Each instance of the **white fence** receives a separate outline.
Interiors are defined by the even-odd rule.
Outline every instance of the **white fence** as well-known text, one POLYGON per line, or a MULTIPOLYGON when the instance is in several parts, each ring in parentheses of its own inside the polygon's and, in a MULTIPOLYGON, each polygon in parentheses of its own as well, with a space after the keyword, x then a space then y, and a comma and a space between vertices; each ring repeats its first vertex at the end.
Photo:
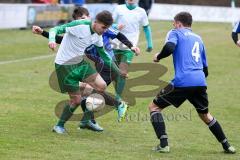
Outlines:
POLYGON ((182 11, 186 11, 191 13, 193 17, 194 21, 213 22, 234 22, 240 20, 240 8, 222 7, 203 6, 185 5, 177 5, 159 4, 154 4, 150 13, 149 17, 153 20, 172 20, 174 16, 178 13, 182 11))
MULTIPOLYGON (((26 4, 0 4, 0 28, 25 28, 30 26, 34 24, 41 25, 46 25, 50 26, 56 24, 58 20, 63 19, 65 20, 70 19, 73 6, 71 5, 59 5, 55 6, 38 4, 40 5, 26 4)), ((174 16, 178 13, 182 11, 186 11, 190 12, 193 16, 194 21, 217 22, 234 22, 240 20, 240 8, 220 7, 204 6, 182 5, 156 4, 154 4, 150 13, 149 18, 152 20, 172 20, 174 16)), ((113 11, 117 4, 88 4, 84 6, 89 10, 91 16, 94 17, 99 11, 106 10, 113 11)))

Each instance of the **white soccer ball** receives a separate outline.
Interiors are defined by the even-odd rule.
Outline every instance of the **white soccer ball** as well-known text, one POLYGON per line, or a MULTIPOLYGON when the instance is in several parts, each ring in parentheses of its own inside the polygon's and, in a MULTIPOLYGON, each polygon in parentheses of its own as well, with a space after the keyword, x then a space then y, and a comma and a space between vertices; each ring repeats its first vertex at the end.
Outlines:
POLYGON ((103 96, 99 94, 95 93, 87 97, 86 102, 86 107, 89 111, 93 111, 95 112, 100 110, 104 108, 105 104, 105 100, 103 96))

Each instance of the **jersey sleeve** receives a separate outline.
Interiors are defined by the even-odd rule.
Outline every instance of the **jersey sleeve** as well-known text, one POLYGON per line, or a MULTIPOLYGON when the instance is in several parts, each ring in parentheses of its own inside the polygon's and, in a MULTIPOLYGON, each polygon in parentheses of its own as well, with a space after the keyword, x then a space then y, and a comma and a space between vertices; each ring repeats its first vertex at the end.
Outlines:
POLYGON ((57 41, 55 40, 55 36, 61 34, 66 33, 66 29, 69 27, 73 27, 78 25, 89 24, 87 25, 91 24, 91 21, 87 20, 77 20, 73 21, 69 23, 63 25, 57 26, 53 28, 50 29, 49 34, 49 42, 53 42, 57 41))
POLYGON ((172 30, 170 31, 169 31, 166 37, 166 42, 165 40, 166 44, 168 42, 174 43, 176 46, 178 42, 178 36, 176 30, 172 30))
POLYGON ((150 24, 149 23, 148 17, 145 11, 145 10, 142 9, 141 12, 141 24, 142 26, 146 26, 150 24))
POLYGON ((107 30, 104 34, 107 34, 105 35, 112 39, 115 39, 117 36, 119 32, 118 30, 112 27, 111 27, 108 29, 107 30))
POLYGON ((240 33, 240 22, 236 23, 236 25, 234 27, 232 32, 239 33, 240 33))

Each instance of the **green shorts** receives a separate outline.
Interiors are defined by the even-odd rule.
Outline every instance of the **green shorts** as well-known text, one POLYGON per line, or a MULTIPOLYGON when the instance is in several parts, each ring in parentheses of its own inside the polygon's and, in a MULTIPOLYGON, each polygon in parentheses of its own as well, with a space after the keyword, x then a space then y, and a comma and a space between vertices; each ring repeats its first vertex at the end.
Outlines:
POLYGON ((96 73, 96 70, 93 69, 89 63, 83 60, 83 61, 77 64, 71 65, 60 65, 55 63, 55 68, 59 85, 59 87, 62 93, 69 92, 75 92, 79 90, 79 82, 81 82, 85 79, 91 75, 96 73))
POLYGON ((120 62, 128 63, 126 64, 131 64, 132 62, 132 61, 134 54, 131 50, 114 50, 114 52, 116 59, 119 65, 120 62))

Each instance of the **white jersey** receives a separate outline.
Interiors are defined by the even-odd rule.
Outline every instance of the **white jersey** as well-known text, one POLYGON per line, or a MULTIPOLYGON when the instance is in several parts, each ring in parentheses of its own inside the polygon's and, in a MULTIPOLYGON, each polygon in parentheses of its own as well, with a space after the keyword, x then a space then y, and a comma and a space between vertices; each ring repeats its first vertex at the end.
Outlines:
MULTIPOLYGON (((135 46, 137 46, 139 38, 140 32, 140 27, 149 25, 149 23, 147 15, 144 9, 139 7, 134 8, 136 9, 130 10, 128 9, 125 4, 121 5, 118 5, 114 11, 113 16, 114 20, 117 24, 121 24, 125 26, 124 27, 120 32, 126 36, 133 44, 135 46)), ((128 48, 125 45, 121 44, 121 42, 117 40, 114 40, 112 41, 118 45, 113 45, 119 47, 113 49, 120 49, 119 46, 122 48, 121 46, 124 46, 124 48, 128 48)))
MULTIPOLYGON (((87 24, 77 23, 71 22, 70 25, 66 24, 58 27, 59 30, 65 32, 63 39, 59 48, 55 59, 55 63, 60 65, 65 64, 67 65, 80 63, 83 59, 85 49, 91 45, 93 44, 99 47, 103 47, 103 43, 102 36, 92 32, 90 26, 91 28, 91 23, 87 24)), ((60 31, 56 32, 59 33, 59 32, 60 31)), ((50 34, 51 36, 51 31, 50 34)))

